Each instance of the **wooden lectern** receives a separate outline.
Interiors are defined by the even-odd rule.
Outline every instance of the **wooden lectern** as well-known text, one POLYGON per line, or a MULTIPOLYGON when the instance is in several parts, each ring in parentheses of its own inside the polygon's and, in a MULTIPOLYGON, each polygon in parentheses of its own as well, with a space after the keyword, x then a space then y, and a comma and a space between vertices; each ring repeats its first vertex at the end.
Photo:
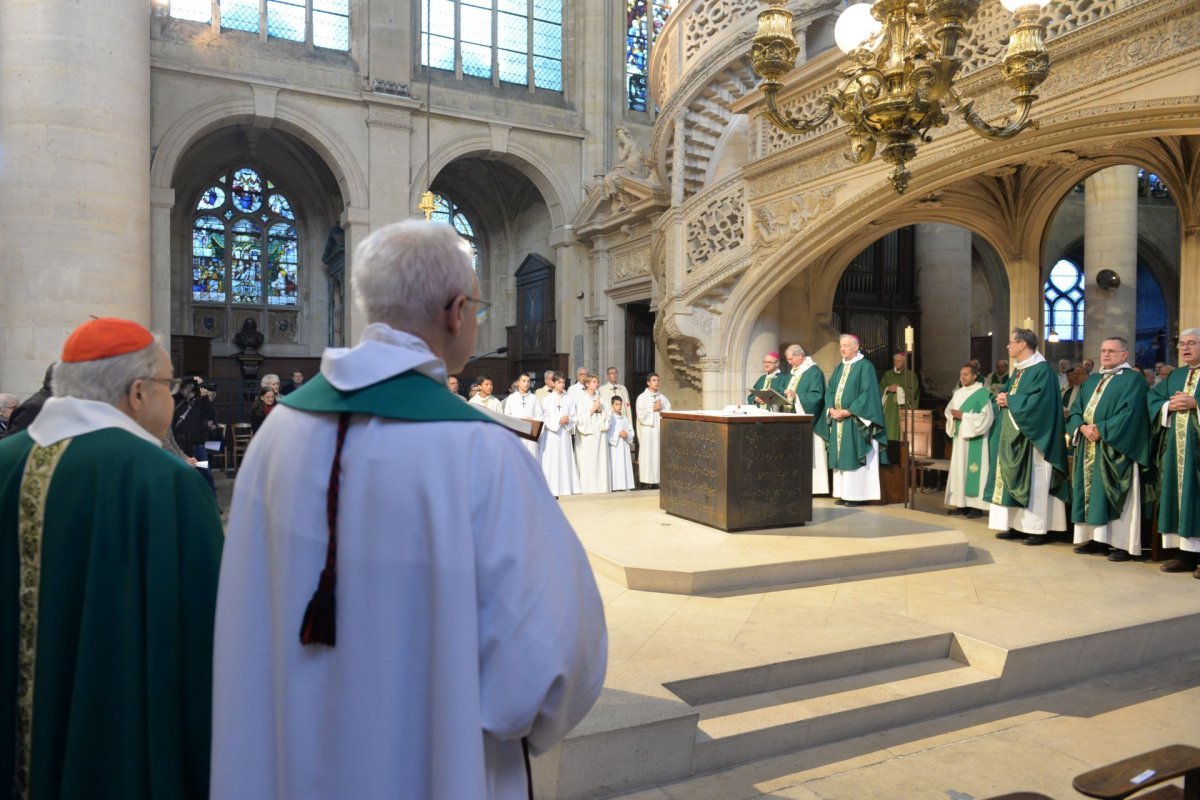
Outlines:
POLYGON ((660 507, 668 513, 727 531, 801 525, 812 519, 812 416, 789 414, 727 416, 681 412, 663 412, 660 457, 660 507))

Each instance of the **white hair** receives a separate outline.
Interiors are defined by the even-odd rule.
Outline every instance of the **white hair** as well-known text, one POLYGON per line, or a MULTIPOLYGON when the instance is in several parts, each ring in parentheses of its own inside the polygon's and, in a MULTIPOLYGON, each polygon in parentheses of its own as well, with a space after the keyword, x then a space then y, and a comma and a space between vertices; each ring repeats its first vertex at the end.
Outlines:
POLYGON ((367 237, 357 249, 351 271, 351 282, 356 305, 369 322, 382 322, 401 331, 419 332, 428 326, 457 295, 472 293, 475 278, 469 244, 450 224, 436 222, 407 220, 384 227, 367 237))
POLYGON ((15 395, 8 393, 0 393, 0 410, 19 405, 19 400, 15 395))
POLYGON ((263 376, 260 382, 260 388, 267 388, 272 383, 278 383, 280 380, 277 374, 268 374, 263 376))
POLYGON ((155 335, 153 343, 142 349, 131 353, 109 358, 79 362, 60 362, 54 369, 52 381, 52 395, 60 397, 71 397, 102 402, 116 406, 127 397, 131 385, 138 379, 156 377, 163 348, 160 337, 155 335))
POLYGON ((790 357, 796 355, 805 355, 804 349, 798 344, 792 344, 785 349, 785 357, 790 357))
POLYGON ((839 336, 839 343, 841 340, 848 339, 853 340, 857 346, 861 346, 860 340, 857 336, 852 334, 844 333, 839 336))
POLYGON ((1200 339, 1200 328, 1193 328, 1195 327, 1185 329, 1180 332, 1179 337, 1181 339, 1185 336, 1191 336, 1200 339))

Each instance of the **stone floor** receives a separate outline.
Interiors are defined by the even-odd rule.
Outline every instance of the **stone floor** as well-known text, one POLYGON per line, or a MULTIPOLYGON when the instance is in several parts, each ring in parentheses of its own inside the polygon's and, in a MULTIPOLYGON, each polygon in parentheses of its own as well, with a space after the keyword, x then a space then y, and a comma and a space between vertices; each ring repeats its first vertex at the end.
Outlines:
POLYGON ((1187 575, 1166 575, 1150 562, 1111 563, 1099 556, 1077 556, 1065 542, 1036 548, 994 539, 984 522, 945 516, 937 495, 919 495, 917 512, 896 507, 844 510, 818 498, 814 510, 822 525, 752 534, 698 533, 696 544, 757 562, 772 540, 784 561, 794 560, 797 548, 828 554, 831 539, 844 538, 856 549, 865 539, 892 548, 895 537, 962 535, 968 545, 961 557, 895 570, 780 584, 765 577, 763 586, 687 594, 688 586, 667 581, 660 591, 637 590, 636 562, 637 538, 652 569, 662 569, 673 549, 686 569, 706 570, 705 556, 686 552, 685 522, 658 511, 656 491, 564 498, 562 504, 595 563, 610 629, 610 665, 605 694, 560 750, 537 766, 539 797, 724 798, 976 798, 1023 789, 1071 798, 1070 778, 1094 766, 1172 742, 1200 743, 1200 582, 1187 575))

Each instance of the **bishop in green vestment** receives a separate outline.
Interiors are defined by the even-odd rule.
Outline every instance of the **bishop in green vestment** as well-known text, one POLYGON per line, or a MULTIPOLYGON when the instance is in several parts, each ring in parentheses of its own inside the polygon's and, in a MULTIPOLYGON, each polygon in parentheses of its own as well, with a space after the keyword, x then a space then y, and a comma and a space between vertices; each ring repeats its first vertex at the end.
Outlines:
POLYGON ((1179 343, 1181 365, 1149 391, 1148 404, 1151 425, 1156 435, 1159 472, 1158 499, 1158 529, 1162 533, 1163 547, 1179 547, 1179 557, 1163 564, 1161 569, 1170 572, 1195 570, 1195 577, 1200 578, 1196 555, 1200 553, 1200 420, 1197 408, 1197 395, 1200 390, 1200 327, 1181 331, 1179 343))
POLYGON ((994 461, 991 480, 989 527, 999 531, 998 538, 1025 539, 1027 544, 1043 544, 1049 530, 1066 530, 1067 464, 1061 396, 1057 376, 1037 349, 1038 339, 1032 330, 1017 328, 1011 332, 1008 351, 1013 367, 1013 375, 1005 390, 997 394, 998 418, 993 430, 999 430, 994 439, 994 461))
POLYGON ((920 395, 919 379, 915 373, 906 367, 906 353, 895 353, 893 357, 894 367, 883 375, 879 382, 879 388, 882 398, 887 438, 891 441, 901 441, 901 408, 918 408, 920 395))
POLYGON ((1075 530, 1075 541, 1083 553, 1112 546, 1111 560, 1123 561, 1141 553, 1140 470, 1150 464, 1149 427, 1145 411, 1147 387, 1143 376, 1127 362, 1129 354, 1128 342, 1118 336, 1102 341, 1100 354, 1101 372, 1086 378, 1072 400, 1065 431, 1074 443, 1071 514, 1075 530))
POLYGON ((18 798, 186 799, 208 796, 213 623, 223 533, 212 493, 197 471, 158 446, 171 421, 173 380, 169 356, 144 328, 128 321, 100 319, 86 323, 69 338, 54 377, 54 393, 30 428, 0 442, 0 639, 0 681, 6 701, 0 704, 0 777, 18 798))
MULTIPOLYGON (((764 355, 763 364, 763 374, 758 377, 752 386, 752 390, 773 389, 781 392, 778 381, 782 375, 779 368, 780 358, 777 352, 772 351, 764 355)), ((767 408, 767 404, 755 397, 751 392, 747 397, 746 403, 750 405, 756 405, 767 408)), ((778 410, 774 407, 769 407, 773 410, 778 410)))
POLYGON ((832 494, 840 504, 854 504, 880 499, 878 465, 886 462, 887 437, 884 429, 883 410, 873 367, 860 353, 858 338, 851 335, 843 335, 838 342, 842 358, 826 386, 824 414, 819 418, 815 430, 827 443, 829 465, 833 472, 832 494))

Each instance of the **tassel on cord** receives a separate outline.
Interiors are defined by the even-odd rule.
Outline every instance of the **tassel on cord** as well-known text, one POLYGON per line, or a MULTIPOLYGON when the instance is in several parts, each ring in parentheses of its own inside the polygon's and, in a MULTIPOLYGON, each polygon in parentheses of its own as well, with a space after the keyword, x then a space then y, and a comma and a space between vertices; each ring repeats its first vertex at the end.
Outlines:
POLYGON ((336 640, 336 601, 337 523, 339 500, 341 465, 341 456, 350 418, 350 413, 341 413, 339 417, 335 452, 331 468, 327 494, 327 525, 329 533, 325 565, 321 573, 318 586, 306 608, 300 631, 301 645, 325 645, 334 648, 336 640))

